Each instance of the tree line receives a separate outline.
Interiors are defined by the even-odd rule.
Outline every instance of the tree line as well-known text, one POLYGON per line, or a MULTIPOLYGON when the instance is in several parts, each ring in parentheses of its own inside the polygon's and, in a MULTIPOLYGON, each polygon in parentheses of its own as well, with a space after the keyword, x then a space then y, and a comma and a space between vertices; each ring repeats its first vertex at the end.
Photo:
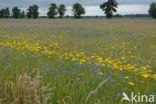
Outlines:
MULTIPOLYGON (((29 7, 26 12, 21 10, 20 8, 16 7, 12 8, 11 12, 9 9, 10 8, 1 9, 0 12, 0 18, 7 18, 11 17, 16 18, 26 18, 26 17, 30 19, 33 18, 34 18, 34 19, 39 17, 39 6, 37 5, 33 5, 29 6, 29 7)), ((116 0, 109 0, 105 2, 100 5, 101 10, 103 11, 106 16, 106 18, 111 18, 113 17, 113 13, 116 13, 117 12, 118 4, 116 0)), ((48 18, 55 18, 58 14, 59 18, 60 18, 64 17, 65 13, 67 10, 65 5, 63 4, 62 4, 58 6, 56 5, 58 4, 52 3, 49 8, 47 14, 48 18)), ((74 19, 75 18, 81 18, 82 15, 86 13, 85 8, 79 3, 74 3, 72 9, 74 19)), ((156 18, 156 2, 154 2, 150 4, 149 12, 149 16, 150 15, 154 18, 156 18)))

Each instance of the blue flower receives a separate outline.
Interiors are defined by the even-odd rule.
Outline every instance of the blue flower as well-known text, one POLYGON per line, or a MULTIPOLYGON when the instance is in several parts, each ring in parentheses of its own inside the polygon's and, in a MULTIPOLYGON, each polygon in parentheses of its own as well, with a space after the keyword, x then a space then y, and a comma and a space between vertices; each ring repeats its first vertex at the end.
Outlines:
POLYGON ((113 67, 108 67, 109 69, 113 69, 113 67))
POLYGON ((97 91, 92 91, 89 93, 94 95, 98 93, 97 91))
POLYGON ((109 80, 113 79, 109 77, 110 78, 106 78, 109 80))
POLYGON ((122 96, 120 94, 115 94, 111 97, 115 97, 122 96))
POLYGON ((101 67, 102 66, 98 64, 94 65, 97 67, 101 67))
POLYGON ((84 74, 80 74, 77 76, 84 76, 84 74))
POLYGON ((112 72, 107 72, 108 75, 112 75, 114 73, 112 72))
POLYGON ((125 77, 124 76, 120 76, 120 79, 125 79, 125 77))
POLYGON ((116 80, 111 80, 112 83, 116 82, 114 81, 116 80))
POLYGON ((100 72, 97 70, 93 70, 93 73, 97 73, 96 74, 100 72))
POLYGON ((58 79, 59 77, 60 76, 55 76, 54 79, 58 79))
POLYGON ((67 71, 62 71, 63 74, 67 74, 69 72, 67 71))
POLYGON ((76 80, 80 80, 80 78, 76 78, 76 80))
POLYGON ((74 72, 71 74, 75 75, 78 73, 74 72))

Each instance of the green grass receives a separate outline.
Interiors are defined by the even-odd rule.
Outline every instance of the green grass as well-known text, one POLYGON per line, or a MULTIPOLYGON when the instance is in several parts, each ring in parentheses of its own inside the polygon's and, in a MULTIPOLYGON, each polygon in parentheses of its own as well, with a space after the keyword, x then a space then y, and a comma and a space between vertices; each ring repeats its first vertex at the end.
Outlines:
MULTIPOLYGON (((25 19, 21 20, 9 19, 0 20, 0 30, 0 81, 6 82, 11 81, 16 84, 16 77, 21 74, 22 75, 26 74, 32 78, 39 74, 42 78, 43 84, 42 82, 43 87, 47 85, 52 90, 48 93, 53 93, 50 100, 46 103, 59 104, 85 104, 85 102, 88 104, 119 104, 122 97, 122 91, 129 95, 131 92, 151 95, 156 95, 156 80, 150 77, 156 74, 156 28, 156 21, 152 20, 142 19, 139 22, 137 19, 129 20, 126 19, 118 21, 118 19, 112 20, 93 19, 75 20, 62 19, 60 20, 56 19, 52 20, 45 19, 29 20, 25 19), (124 69, 120 71, 113 68, 105 63, 105 66, 100 64, 94 59, 87 59, 92 56, 98 56, 105 59, 119 60, 123 65, 131 64, 129 65, 140 67, 147 65, 151 66, 146 70, 151 70, 150 75, 148 78, 143 77, 139 72, 124 69), (97 90, 97 92, 94 91, 102 81, 106 81, 97 90), (67 55, 66 58, 60 58, 64 55, 68 54, 70 53, 73 55, 67 55), (135 85, 129 85, 128 82, 133 82, 135 85), (88 62, 80 62, 81 58, 88 62), (71 59, 76 57, 77 61, 71 59), (14 44, 14 42, 19 42, 19 44, 14 44), (80 55, 81 51, 85 55, 80 55), (21 44, 26 41, 25 45, 21 44), (90 96, 87 101, 86 100, 88 96, 90 96), (8 41, 9 45, 6 45, 8 41), (39 46, 39 50, 35 50, 38 48, 39 46), (48 49, 44 49, 45 46, 48 49), (80 56, 76 56, 77 53, 80 56)), ((121 104, 132 104, 125 101, 121 104)), ((0 99, 4 98, 3 97, 0 91, 0 99)), ((116 64, 115 60, 112 65, 116 64)), ((6 104, 12 101, 11 99, 6 104)))

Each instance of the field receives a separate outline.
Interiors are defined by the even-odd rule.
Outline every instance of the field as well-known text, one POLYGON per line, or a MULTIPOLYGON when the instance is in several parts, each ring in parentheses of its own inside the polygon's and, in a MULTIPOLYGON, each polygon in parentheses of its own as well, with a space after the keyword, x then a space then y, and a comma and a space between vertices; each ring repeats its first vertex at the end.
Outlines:
MULTIPOLYGON (((119 104, 123 96, 122 93, 124 92, 129 96, 133 91, 135 94, 152 95, 156 96, 156 20, 148 19, 115 19, 111 20, 99 19, 81 19, 77 20, 73 19, 41 19, 31 20, 23 19, 19 20, 13 19, 1 19, 0 22, 0 104, 119 104)), ((126 101, 124 101, 120 104, 133 104, 126 101)), ((135 104, 145 104, 136 102, 135 104)))

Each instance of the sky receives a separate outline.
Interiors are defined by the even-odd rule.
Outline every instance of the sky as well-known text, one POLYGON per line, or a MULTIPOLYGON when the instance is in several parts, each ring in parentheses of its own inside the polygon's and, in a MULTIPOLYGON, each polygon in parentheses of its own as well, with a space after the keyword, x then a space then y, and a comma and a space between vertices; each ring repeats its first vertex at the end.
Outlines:
MULTIPOLYGON (((13 8, 15 6, 19 6, 17 7, 24 9, 22 10, 26 10, 27 9, 29 5, 36 4, 40 6, 39 12, 40 10, 40 16, 46 15, 46 13, 48 10, 49 5, 52 3, 56 3, 57 5, 61 4, 65 4, 67 6, 67 10, 66 15, 72 15, 71 9, 72 11, 72 5, 77 2, 82 4, 84 7, 86 11, 86 16, 99 16, 103 15, 103 13, 99 7, 99 5, 106 1, 107 0, 0 0, 0 8, 4 8, 6 7, 13 8)), ((118 4, 119 2, 118 10, 117 14, 146 14, 148 13, 149 5, 151 2, 155 2, 156 0, 117 0, 118 4)))

